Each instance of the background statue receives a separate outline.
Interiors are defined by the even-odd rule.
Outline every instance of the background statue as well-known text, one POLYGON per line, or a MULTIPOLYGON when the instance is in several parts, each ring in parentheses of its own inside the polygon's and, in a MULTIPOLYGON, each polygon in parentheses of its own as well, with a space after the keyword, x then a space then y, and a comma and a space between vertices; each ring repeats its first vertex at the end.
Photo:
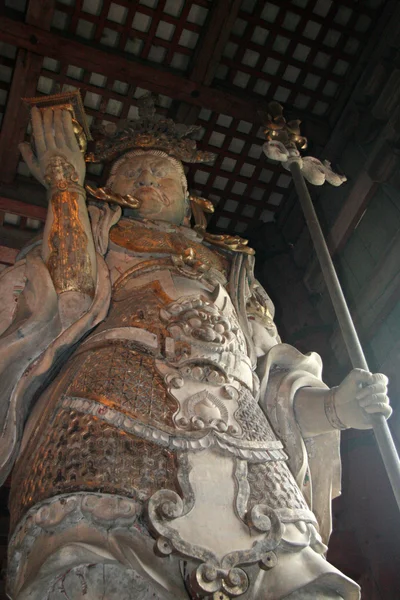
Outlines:
POLYGON ((317 354, 304 355, 280 341, 273 320, 273 304, 253 276, 253 254, 240 239, 206 234, 202 211, 208 204, 189 197, 182 161, 207 160, 174 122, 157 119, 147 98, 139 120, 102 133, 88 159, 114 161, 106 187, 93 192, 99 200, 85 206, 85 165, 68 110, 32 109, 34 148, 25 144, 20 149, 33 174, 48 189, 49 209, 43 239, 22 251, 19 261, 0 278, 4 308, 1 314, 1 467, 4 478, 14 465, 10 505, 12 520, 9 560, 9 595, 13 600, 45 600, 92 598, 123 599, 246 598, 267 600, 321 598, 358 599, 360 588, 324 559, 331 526, 331 499, 340 492, 339 430, 348 427, 369 428, 368 412, 390 415, 385 376, 353 370, 340 386, 328 390, 321 379, 322 364, 317 354), (192 210, 198 224, 190 228, 192 210))

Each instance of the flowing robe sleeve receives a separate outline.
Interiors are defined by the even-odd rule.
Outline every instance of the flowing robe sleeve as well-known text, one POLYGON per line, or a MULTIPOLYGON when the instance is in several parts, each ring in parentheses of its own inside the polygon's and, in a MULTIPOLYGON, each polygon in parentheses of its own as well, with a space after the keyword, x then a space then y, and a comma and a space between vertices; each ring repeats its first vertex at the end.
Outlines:
MULTIPOLYGON (((341 476, 340 445, 340 433, 335 430, 331 432, 308 438, 303 437, 296 418, 294 402, 296 392, 302 387, 312 387, 327 388, 322 379, 322 360, 316 353, 304 355, 289 345, 280 343, 280 337, 276 335, 275 343, 263 357, 258 354, 258 363, 256 369, 260 379, 259 404, 269 420, 276 434, 284 445, 289 457, 289 466, 310 508, 315 514, 319 524, 321 537, 326 544, 332 529, 331 500, 340 494, 341 476)), ((254 278, 254 257, 248 256, 235 259, 230 291, 249 346, 252 342, 246 306, 253 293, 257 288, 257 299, 263 303, 273 318, 274 308, 268 295, 254 278)), ((257 354, 253 343, 252 356, 257 354)))
POLYGON ((105 318, 109 307, 111 292, 109 273, 102 255, 106 252, 109 229, 121 214, 106 207, 102 209, 93 206, 94 221, 93 232, 96 246, 97 280, 94 298, 89 308, 78 318, 67 326, 63 326, 60 311, 59 299, 48 270, 40 255, 40 246, 34 249, 12 267, 2 272, 0 279, 0 296, 2 300, 2 310, 0 314, 0 485, 4 482, 14 463, 19 451, 25 422, 41 392, 58 372, 82 337, 105 318))
POLYGON ((300 388, 309 387, 327 388, 322 381, 322 361, 316 353, 304 355, 288 344, 278 344, 271 349, 263 361, 262 368, 263 375, 260 388, 260 406, 266 414, 275 432, 284 445, 289 458, 289 465, 298 485, 311 509, 315 514, 320 527, 320 533, 324 543, 328 542, 332 527, 331 500, 340 494, 341 476, 340 445, 340 432, 335 430, 309 438, 303 437, 296 419, 294 403, 295 394, 300 388))

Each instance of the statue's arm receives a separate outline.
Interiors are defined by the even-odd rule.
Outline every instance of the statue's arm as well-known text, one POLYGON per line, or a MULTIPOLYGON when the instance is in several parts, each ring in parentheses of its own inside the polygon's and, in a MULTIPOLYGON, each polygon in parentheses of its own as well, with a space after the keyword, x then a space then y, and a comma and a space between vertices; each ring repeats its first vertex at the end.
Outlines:
POLYGON ((86 203, 84 186, 85 170, 85 162, 73 130, 71 115, 68 111, 50 108, 43 111, 33 107, 32 112, 32 124, 35 152, 29 143, 21 144, 20 149, 24 159, 33 174, 46 188, 49 202, 42 247, 42 257, 48 269, 60 301, 60 309, 77 316, 89 306, 94 295, 96 280, 96 256, 86 203))
MULTIPOLYGON (((360 429, 368 429, 372 427, 369 415, 374 414, 382 414, 387 420, 392 412, 387 394, 388 378, 382 374, 375 374, 359 369, 353 369, 340 385, 331 389, 323 387, 300 387, 294 395, 294 411, 295 417, 304 438, 312 437, 339 429, 353 428, 360 429)), ((273 348, 281 343, 273 318, 274 308, 268 296, 259 283, 253 278, 251 290, 252 293, 247 300, 247 315, 253 343, 258 361, 257 371, 261 381, 265 383, 270 375, 265 376, 265 362, 273 348)))
POLYGON ((337 429, 355 428, 360 429, 368 429, 372 427, 369 415, 376 414, 382 414, 385 418, 389 418, 392 412, 387 394, 387 386, 388 380, 384 374, 375 374, 359 369, 353 369, 340 385, 331 389, 326 389, 306 387, 299 389, 294 398, 294 407, 296 418, 304 437, 311 437, 337 429))

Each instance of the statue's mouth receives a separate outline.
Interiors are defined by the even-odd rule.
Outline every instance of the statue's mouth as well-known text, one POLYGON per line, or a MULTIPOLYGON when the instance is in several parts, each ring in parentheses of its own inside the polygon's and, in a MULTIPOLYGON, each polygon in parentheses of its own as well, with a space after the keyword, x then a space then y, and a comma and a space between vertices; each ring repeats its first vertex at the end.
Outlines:
POLYGON ((170 200, 167 195, 152 186, 144 186, 136 188, 132 191, 132 195, 140 200, 141 199, 145 200, 148 198, 155 200, 165 206, 170 206, 170 200))

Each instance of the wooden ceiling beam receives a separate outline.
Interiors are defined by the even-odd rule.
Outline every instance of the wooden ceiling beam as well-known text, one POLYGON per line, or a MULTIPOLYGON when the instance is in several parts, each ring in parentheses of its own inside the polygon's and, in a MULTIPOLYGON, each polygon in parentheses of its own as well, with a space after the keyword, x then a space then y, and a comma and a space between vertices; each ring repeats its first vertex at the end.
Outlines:
POLYGON ((29 115, 28 111, 21 101, 21 98, 35 95, 38 80, 42 61, 42 57, 33 54, 23 49, 18 51, 15 66, 13 78, 8 98, 6 111, 4 116, 0 139, 0 180, 5 183, 9 183, 13 181, 17 170, 20 153, 17 145, 24 140, 25 132, 27 127, 29 115))
POLYGON ((263 99, 238 95, 212 88, 167 70, 144 64, 112 50, 104 50, 93 45, 83 43, 37 27, 8 18, 3 16, 0 20, 0 40, 41 56, 46 56, 69 63, 89 71, 94 72, 145 88, 153 92, 166 95, 174 99, 183 101, 221 113, 252 122, 257 116, 258 109, 263 106, 263 99))
MULTIPOLYGON (((209 86, 212 84, 216 71, 221 59, 225 46, 229 39, 235 21, 241 5, 241 0, 216 0, 211 7, 203 36, 197 46, 192 62, 193 67, 189 77, 190 81, 209 86)), ((187 124, 195 124, 202 107, 195 106, 191 103, 182 102, 179 107, 176 116, 176 121, 187 124)))
MULTIPOLYGON (((18 51, 6 110, 3 121, 0 143, 0 181, 7 183, 13 181, 17 170, 20 153, 17 145, 24 140, 29 115, 27 110, 21 101, 21 97, 35 96, 42 63, 44 58, 23 48, 18 51)), ((26 16, 26 23, 41 29, 50 29, 54 10, 55 0, 29 0, 26 16)))
POLYGON ((26 22, 32 25, 48 30, 50 29, 53 17, 55 5, 55 0, 29 0, 26 16, 26 22))
MULTIPOLYGON (((33 219, 45 222, 47 211, 46 205, 41 206, 33 204, 5 196, 3 187, 8 188, 16 194, 20 194, 30 200, 29 190, 33 187, 21 185, 17 186, 0 186, 0 214, 3 215, 6 213, 20 216, 22 220, 33 219)), ((0 225, 0 238, 1 242, 0 251, 0 263, 7 264, 14 264, 9 260, 13 253, 10 249, 20 250, 33 238, 39 233, 40 229, 37 230, 27 229, 20 226, 9 225, 2 222, 0 225)), ((45 202, 45 196, 43 193, 43 202, 45 202)))
POLYGON ((47 211, 46 207, 42 206, 38 206, 25 202, 0 195, 0 212, 8 213, 20 216, 24 218, 29 218, 39 220, 44 222, 46 218, 47 211))
POLYGON ((218 0, 213 3, 210 13, 209 22, 202 40, 195 53, 193 61, 194 66, 190 76, 191 80, 201 83, 207 86, 211 85, 224 50, 229 38, 242 2, 242 0, 218 0))

